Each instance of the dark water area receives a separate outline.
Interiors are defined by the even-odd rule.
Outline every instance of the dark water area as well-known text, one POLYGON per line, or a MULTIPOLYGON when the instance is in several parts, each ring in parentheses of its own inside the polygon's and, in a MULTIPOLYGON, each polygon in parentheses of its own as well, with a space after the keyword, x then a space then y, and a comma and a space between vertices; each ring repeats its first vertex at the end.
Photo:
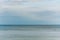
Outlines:
POLYGON ((46 28, 45 29, 49 28, 47 29, 54 28, 60 28, 60 25, 0 25, 0 30, 18 30, 27 29, 25 30, 30 29, 41 29, 44 28, 42 29, 46 28))
POLYGON ((0 40, 60 40, 60 26, 0 26, 0 40))

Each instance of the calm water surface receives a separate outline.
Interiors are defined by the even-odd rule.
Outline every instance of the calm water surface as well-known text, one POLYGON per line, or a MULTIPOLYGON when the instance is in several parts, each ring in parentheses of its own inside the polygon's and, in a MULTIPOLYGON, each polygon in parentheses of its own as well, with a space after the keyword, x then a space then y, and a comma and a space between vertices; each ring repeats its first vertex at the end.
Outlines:
POLYGON ((30 26, 23 26, 25 27, 21 26, 4 26, 0 27, 0 40, 60 40, 60 28, 58 27, 52 27, 54 26, 49 27, 48 25, 48 27, 44 26, 46 27, 38 26, 34 26, 36 27, 30 26))

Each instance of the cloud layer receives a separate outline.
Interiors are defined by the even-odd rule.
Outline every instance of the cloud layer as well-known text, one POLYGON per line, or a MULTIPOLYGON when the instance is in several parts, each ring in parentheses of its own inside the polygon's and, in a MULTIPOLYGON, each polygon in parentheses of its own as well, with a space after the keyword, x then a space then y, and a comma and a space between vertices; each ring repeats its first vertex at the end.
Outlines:
MULTIPOLYGON (((27 20, 29 19, 30 21, 31 19, 31 24, 33 20, 34 21, 36 21, 38 25, 39 23, 42 24, 40 23, 44 24, 60 24, 60 0, 4 0, 2 1, 0 0, 1 1, 1 5, 0 9, 2 10, 0 10, 1 14, 0 12, 1 15, 0 16, 17 16, 27 18, 27 20), (2 7, 3 8, 1 8, 1 7, 2 7), (7 13, 9 14, 6 14, 7 13), (42 21, 43 21, 43 22, 42 23, 42 21), (47 23, 47 22, 48 22, 49 23, 47 23)), ((20 17, 20 19, 21 19, 21 18, 20 17)), ((23 20, 23 19, 22 18, 22 20, 23 20)), ((24 20, 25 20, 25 19, 24 18, 24 20)), ((27 22, 28 21, 26 21, 26 22, 27 22)))

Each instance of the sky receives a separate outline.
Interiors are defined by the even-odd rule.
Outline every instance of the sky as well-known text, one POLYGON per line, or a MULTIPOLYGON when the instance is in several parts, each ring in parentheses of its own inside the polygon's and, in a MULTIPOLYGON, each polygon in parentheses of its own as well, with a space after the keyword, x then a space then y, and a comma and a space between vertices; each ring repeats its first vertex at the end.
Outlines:
POLYGON ((0 24, 19 24, 19 25, 23 24, 26 25, 24 24, 28 25, 33 24, 34 25, 38 25, 36 24, 41 25, 56 25, 54 24, 60 25, 60 0, 0 0, 0 17, 1 21, 0 19, 0 24))

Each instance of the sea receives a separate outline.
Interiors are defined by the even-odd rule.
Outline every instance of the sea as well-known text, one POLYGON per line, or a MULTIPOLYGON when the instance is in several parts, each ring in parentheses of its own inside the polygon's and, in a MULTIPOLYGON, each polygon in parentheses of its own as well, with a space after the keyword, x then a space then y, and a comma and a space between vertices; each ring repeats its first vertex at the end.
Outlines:
POLYGON ((36 25, 38 26, 0 26, 0 40, 60 40, 60 26, 51 26, 53 25, 49 26, 51 25, 46 26, 48 25, 42 26, 38 25, 40 26, 36 25))

